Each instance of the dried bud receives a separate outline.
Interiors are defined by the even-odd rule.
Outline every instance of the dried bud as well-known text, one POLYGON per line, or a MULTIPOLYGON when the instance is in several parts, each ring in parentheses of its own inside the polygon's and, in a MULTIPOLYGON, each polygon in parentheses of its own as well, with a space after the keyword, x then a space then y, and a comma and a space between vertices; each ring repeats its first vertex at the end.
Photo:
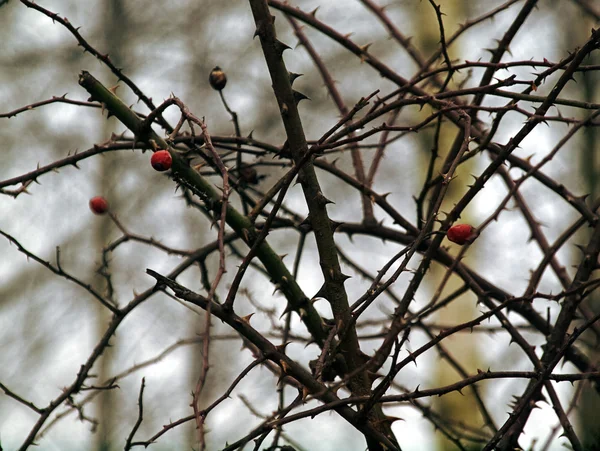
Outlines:
POLYGON ((239 171, 239 175, 240 179, 244 181, 245 183, 254 185, 258 184, 260 180, 257 173, 256 169, 254 167, 247 165, 242 165, 239 171))
POLYGON ((220 91, 225 87, 227 82, 227 78, 225 73, 218 65, 210 73, 209 78, 209 82, 212 88, 218 91, 220 91))

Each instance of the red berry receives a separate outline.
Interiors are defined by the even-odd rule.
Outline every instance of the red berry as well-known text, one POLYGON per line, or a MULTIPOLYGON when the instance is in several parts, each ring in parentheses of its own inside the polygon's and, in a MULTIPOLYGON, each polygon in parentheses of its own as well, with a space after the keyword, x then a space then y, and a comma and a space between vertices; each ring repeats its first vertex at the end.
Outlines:
POLYGON ((477 236, 475 229, 471 225, 465 224, 457 224, 448 229, 447 234, 447 238, 451 241, 460 245, 467 243, 471 243, 477 236))
POLYGON ((158 171, 165 171, 171 168, 172 162, 172 158, 170 154, 167 150, 159 150, 154 153, 151 158, 151 163, 153 168, 158 171))
POLYGON ((89 206, 93 213, 99 215, 105 214, 109 210, 109 206, 108 202, 103 196, 97 196, 92 198, 89 202, 89 206))

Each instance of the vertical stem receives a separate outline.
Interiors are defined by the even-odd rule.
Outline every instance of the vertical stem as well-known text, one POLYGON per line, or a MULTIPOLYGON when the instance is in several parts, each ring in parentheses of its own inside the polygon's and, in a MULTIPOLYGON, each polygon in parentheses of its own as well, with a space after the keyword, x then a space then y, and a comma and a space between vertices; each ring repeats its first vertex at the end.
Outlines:
MULTIPOLYGON (((344 331, 338 347, 352 376, 347 384, 354 395, 370 395, 370 382, 366 370, 357 371, 364 363, 355 327, 351 322, 351 314, 344 282, 348 278, 341 271, 330 220, 325 206, 330 202, 322 193, 311 158, 302 168, 299 173, 299 179, 309 211, 309 219, 315 235, 326 292, 326 298, 330 303, 338 331, 344 331)), ((255 34, 259 37, 272 82, 293 160, 297 165, 308 150, 308 148, 288 72, 281 54, 289 47, 277 40, 274 25, 274 18, 270 13, 266 0, 249 0, 257 29, 255 34)), ((392 439, 393 434, 380 409, 371 411, 368 419, 375 427, 392 439)), ((381 444, 368 440, 369 449, 376 450, 383 449, 381 444)))

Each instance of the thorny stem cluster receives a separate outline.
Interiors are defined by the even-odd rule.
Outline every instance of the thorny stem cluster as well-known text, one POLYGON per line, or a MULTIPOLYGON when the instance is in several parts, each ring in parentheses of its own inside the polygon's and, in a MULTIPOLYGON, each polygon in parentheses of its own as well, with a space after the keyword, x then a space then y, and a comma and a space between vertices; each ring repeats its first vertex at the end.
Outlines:
POLYGON ((242 135, 242 125, 220 89, 219 96, 234 125, 234 136, 210 135, 205 120, 197 117, 174 95, 158 106, 104 54, 95 49, 69 20, 29 0, 20 1, 66 28, 81 47, 101 61, 143 102, 149 113, 134 111, 88 72, 81 72, 79 83, 90 95, 88 102, 57 96, 0 114, 4 119, 58 103, 100 110, 116 117, 130 131, 31 171, 0 182, 0 194, 18 198, 24 193, 34 194, 33 183, 49 173, 106 153, 127 150, 167 149, 174 159, 170 179, 183 192, 183 199, 218 228, 215 241, 196 250, 172 248, 151 237, 133 233, 113 211, 109 216, 121 235, 104 248, 100 271, 109 287, 106 296, 61 266, 59 247, 53 264, 20 245, 19 237, 0 231, 19 251, 57 276, 77 285, 111 314, 111 322, 71 384, 42 408, 0 382, 4 393, 39 416, 19 449, 26 450, 72 410, 91 423, 84 410, 102 391, 115 389, 119 380, 149 367, 182 346, 202 345, 202 366, 192 398, 190 415, 171 421, 146 441, 135 438, 144 419, 144 378, 138 394, 138 417, 126 438, 125 449, 150 445, 182 424, 195 420, 200 448, 206 448, 204 423, 256 367, 265 366, 278 380, 278 410, 270 415, 253 412, 263 420, 254 429, 222 449, 241 449, 253 439, 256 450, 272 434, 272 450, 284 442, 299 447, 281 428, 286 424, 333 410, 364 435, 369 450, 400 450, 404 439, 392 430, 393 417, 382 408, 410 403, 458 448, 515 449, 537 403, 546 395, 560 424, 547 439, 548 444, 560 428, 574 450, 583 449, 569 416, 576 408, 583 384, 592 383, 600 394, 600 373, 595 364, 597 348, 584 337, 600 338, 599 315, 587 301, 600 284, 594 277, 600 252, 599 200, 578 196, 543 170, 579 130, 599 126, 600 104, 569 98, 565 89, 574 76, 600 70, 599 66, 583 64, 600 46, 600 30, 592 30, 590 38, 561 60, 503 61, 511 44, 539 2, 512 0, 462 24, 454 34, 447 33, 442 4, 429 0, 441 36, 437 50, 428 56, 404 34, 374 0, 360 0, 419 68, 410 77, 393 69, 368 48, 319 20, 316 10, 308 13, 279 0, 248 0, 286 136, 283 147, 242 135), (447 231, 495 175, 506 185, 507 193, 491 214, 476 226, 480 235, 506 211, 512 199, 543 255, 523 295, 507 292, 461 261, 470 249, 468 244, 454 257, 442 243, 447 231), (154 358, 131 367, 97 385, 88 385, 92 371, 126 317, 145 301, 163 292, 204 318, 202 337, 177 341, 154 358), (341 119, 313 141, 307 137, 297 104, 307 97, 294 88, 298 74, 289 72, 282 56, 289 47, 276 37, 273 10, 282 14, 313 62, 341 119), (415 132, 431 133, 434 142, 415 206, 415 221, 374 188, 385 153, 392 144, 415 132), (119 306, 114 300, 109 256, 131 240, 183 258, 182 262, 165 275, 143 267, 156 284, 119 306), (354 106, 346 104, 327 63, 308 37, 307 29, 327 36, 396 87, 388 92, 366 92, 354 106), (466 367, 448 347, 448 337, 466 332, 507 334, 529 361, 531 371, 483 370, 466 367), (209 378, 211 341, 240 340, 254 359, 211 404, 202 408, 200 396, 209 378), (514 11, 514 18, 487 61, 453 61, 449 52, 459 36, 505 11, 514 11), (579 217, 551 244, 519 188, 528 180, 536 180, 579 217), (434 348, 461 378, 456 383, 425 389, 405 389, 396 378, 411 363, 434 348), (400 250, 377 272, 353 260, 336 241, 336 233, 385 239, 400 246, 400 250), (354 223, 338 223, 330 217, 322 183, 323 172, 332 175, 361 196, 362 219, 354 223), (469 388, 484 421, 483 428, 458 424, 434 411, 425 400, 469 388), (529 381, 507 416, 498 421, 476 384, 483 380, 520 379, 529 381), (541 123, 564 123, 571 128, 537 164, 517 156, 514 152, 541 123), (284 315, 263 308, 243 286, 249 267, 264 274, 285 297, 284 315), (306 295, 297 281, 306 238, 314 235, 323 285, 315 297, 306 295), (471 292, 483 309, 475 318, 456 324, 436 324, 434 314, 471 292), (279 229, 299 233, 296 255, 291 272, 267 239, 270 232, 279 229), (487 156, 487 164, 453 205, 448 193, 461 169, 478 154, 487 156), (593 229, 571 276, 556 255, 585 225, 593 229), (447 268, 430 299, 419 307, 415 301, 433 264, 447 268), (495 141, 501 121, 510 113, 523 115, 524 124, 505 144, 495 141), (346 288, 343 267, 369 280, 369 287, 354 302, 346 288), (176 280, 191 266, 199 266, 206 294, 195 293, 176 280), (285 352, 290 342, 318 345, 312 362, 292 360, 285 352), (294 179, 301 186, 309 217, 304 217, 285 205, 294 179), (251 326, 251 315, 239 316, 244 299, 271 324, 270 330, 251 326), (562 285, 561 293, 540 292, 541 277, 549 266, 562 285), (566 410, 556 392, 556 384, 565 380, 579 385, 566 410), (498 78, 498 71, 522 67, 540 70, 530 79, 498 78), (264 190, 256 173, 282 167, 286 173, 264 190), (560 303, 554 322, 533 306, 536 299, 560 303), (376 302, 387 295, 396 305, 383 320, 373 315, 376 302), (353 173, 342 170, 330 159, 348 151, 353 173), (413 330, 423 331, 428 341, 411 351, 408 344, 413 330), (236 272, 222 302, 218 294, 226 269, 236 272), (314 306, 316 298, 325 298, 334 317, 326 320, 314 306), (481 80, 456 79, 461 70, 483 68, 481 80), (180 119, 174 128, 162 115, 171 105, 179 109, 180 119), (211 333, 213 315, 232 329, 230 334, 211 333), (419 120, 405 119, 404 111, 413 108, 430 111, 419 120), (533 347, 526 333, 537 333, 546 340, 541 350, 533 347), (453 127, 454 141, 448 146, 441 141, 442 128, 453 127), (211 279, 207 259, 216 252, 219 257, 218 269, 211 279), (569 361, 578 371, 568 374, 554 372, 558 364, 569 361), (577 117, 563 117, 561 105, 582 110, 577 117), (462 280, 462 286, 448 294, 447 286, 452 277, 462 280), (490 97, 509 100, 501 107, 482 104, 490 97), (402 294, 396 292, 398 278, 411 274, 402 294), (292 315, 298 315, 305 329, 292 328, 292 315), (370 354, 363 352, 367 339, 378 343, 370 354), (294 400, 286 399, 285 386, 298 390, 294 400), (319 406, 298 412, 298 408, 313 399, 319 406), (516 180, 504 166, 508 164, 522 173, 516 180), (492 119, 486 122, 477 115, 487 111, 492 119), (387 227, 376 215, 394 221, 387 227), (531 94, 543 86, 547 94, 531 94), (151 127, 160 127, 164 138, 151 127))

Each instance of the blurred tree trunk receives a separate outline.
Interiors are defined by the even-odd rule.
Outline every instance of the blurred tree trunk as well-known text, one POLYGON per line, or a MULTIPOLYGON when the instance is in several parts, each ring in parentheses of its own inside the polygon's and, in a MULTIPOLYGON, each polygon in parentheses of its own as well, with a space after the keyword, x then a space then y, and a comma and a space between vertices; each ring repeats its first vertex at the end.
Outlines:
MULTIPOLYGON (((462 394, 454 392, 435 399, 433 407, 443 419, 452 419, 454 424, 461 423, 479 429, 484 422, 478 408, 472 390, 463 390, 462 394)), ((434 9, 431 5, 424 3, 414 10, 416 15, 415 20, 422 25, 416 29, 421 33, 413 38, 420 43, 427 57, 440 47, 440 30, 434 9)), ((466 372, 473 374, 478 367, 479 357, 476 342, 470 334, 463 333, 456 335, 444 343, 445 352, 459 363, 466 372)), ((442 125, 438 143, 433 142, 430 135, 421 134, 423 165, 420 169, 421 173, 426 174, 432 147, 437 145, 439 154, 434 174, 438 173, 445 158, 457 138, 457 128, 452 125, 442 125)), ((435 320, 444 325, 454 325, 470 320, 477 315, 476 304, 472 296, 464 296, 461 300, 441 310, 435 320)), ((452 34, 464 17, 469 17, 470 2, 436 2, 441 8, 446 38, 452 34)), ((473 161, 461 165, 456 177, 450 185, 441 211, 447 211, 462 196, 465 186, 471 182, 469 174, 474 165, 473 161)), ((461 377, 439 349, 441 359, 436 360, 435 376, 437 385, 444 385, 456 382, 461 377)), ((433 297, 447 269, 434 264, 430 270, 429 291, 433 297)), ((459 280, 452 276, 447 283, 439 299, 459 288, 459 280)), ((454 449, 455 445, 442 434, 436 434, 439 450, 454 449)), ((447 89, 456 89, 456 85, 466 74, 456 72, 447 89)), ((449 49, 450 59, 461 53, 458 41, 449 49)), ((464 261, 471 265, 475 265, 472 250, 464 261)), ((460 222, 471 223, 470 218, 463 215, 460 222)), ((443 81, 446 75, 444 72, 439 78, 443 81)), ((454 246, 453 254, 458 252, 458 247, 454 246)), ((445 66, 445 63, 439 63, 435 66, 445 66)), ((422 112, 424 118, 426 113, 422 112)))
MULTIPOLYGON (((104 5, 104 22, 100 26, 104 43, 100 37, 101 46, 110 56, 111 60, 119 67, 127 66, 127 51, 125 43, 127 42, 128 18, 122 0, 107 0, 104 5)), ((99 451, 106 451, 120 449, 120 444, 113 443, 112 437, 119 429, 119 415, 114 414, 121 411, 119 404, 120 397, 112 390, 107 390, 97 398, 97 415, 99 423, 96 437, 95 449, 99 451)), ((115 187, 119 186, 118 179, 119 175, 116 166, 114 158, 100 158, 99 163, 99 179, 97 183, 97 192, 108 199, 111 207, 114 211, 118 211, 118 193, 115 187)), ((111 375, 112 364, 114 356, 110 349, 99 360, 96 372, 98 381, 106 381, 111 375)), ((96 221, 94 249, 103 249, 110 240, 109 231, 106 221, 96 221)), ((110 312, 97 302, 94 307, 96 310, 97 342, 103 334, 111 316, 110 312)), ((99 120, 99 127, 102 131, 102 140, 108 139, 114 131, 114 124, 103 115, 99 120)), ((107 297, 114 297, 113 293, 107 292, 108 288, 105 277, 97 276, 101 292, 106 292, 107 297)), ((112 345, 118 339, 118 335, 111 339, 112 345)), ((108 267, 108 272, 113 272, 112 268, 108 267)))
MULTIPOLYGON (((580 188, 589 194, 589 200, 596 200, 600 194, 600 146, 598 142, 600 135, 597 126, 585 127, 578 133, 580 139, 578 143, 583 147, 580 156, 580 173, 573 171, 573 177, 582 177, 584 186, 580 188)), ((583 386, 578 400, 576 413, 580 438, 584 449, 597 449, 600 445, 600 427, 597 418, 600 407, 600 398, 587 381, 582 381, 583 386)), ((589 30, 596 26, 594 22, 582 9, 577 12, 581 15, 576 22, 580 25, 575 28, 573 33, 566 33, 561 39, 565 41, 563 46, 560 50, 564 52, 577 46, 589 36, 589 30)), ((591 102, 599 100, 600 90, 596 87, 600 81, 599 75, 594 71, 575 76, 577 83, 572 85, 572 89, 580 89, 583 100, 591 102)), ((600 308, 600 297, 596 291, 588 297, 584 304, 590 312, 597 313, 600 308)), ((592 362, 597 362, 599 357, 596 337, 589 332, 583 336, 591 343, 597 345, 590 357, 592 362)), ((578 8, 574 5, 562 5, 562 7, 554 11, 556 21, 559 27, 564 24, 566 13, 563 8, 570 6, 578 8)), ((600 59, 596 53, 592 53, 585 61, 586 65, 600 64, 600 59)), ((587 235, 582 239, 588 239, 591 233, 588 228, 587 235)), ((567 412, 569 405, 565 403, 564 407, 567 412)), ((579 258, 579 254, 573 254, 575 259, 579 258)), ((584 113, 580 118, 583 119, 588 113, 584 113)))
MULTIPOLYGON (((598 420, 598 412, 600 412, 600 398, 588 381, 581 381, 584 386, 581 395, 578 412, 579 428, 583 446, 587 449, 598 449, 600 445, 600 424, 598 420)), ((600 194, 600 146, 600 134, 597 127, 585 127, 582 132, 583 138, 581 142, 583 146, 581 168, 587 188, 586 193, 590 193, 590 199, 596 200, 600 194)), ((578 77, 586 101, 598 101, 600 91, 597 87, 600 82, 600 78, 597 73, 592 72, 582 77, 578 77)), ((600 297, 596 291, 590 295, 584 304, 595 314, 600 310, 600 297)), ((597 338, 591 333, 587 333, 586 338, 596 345, 591 360, 593 362, 597 362, 599 357, 597 338)), ((592 54, 586 64, 600 64, 600 59, 597 54, 592 54)), ((590 27, 580 27, 580 30, 587 32, 590 27)))

